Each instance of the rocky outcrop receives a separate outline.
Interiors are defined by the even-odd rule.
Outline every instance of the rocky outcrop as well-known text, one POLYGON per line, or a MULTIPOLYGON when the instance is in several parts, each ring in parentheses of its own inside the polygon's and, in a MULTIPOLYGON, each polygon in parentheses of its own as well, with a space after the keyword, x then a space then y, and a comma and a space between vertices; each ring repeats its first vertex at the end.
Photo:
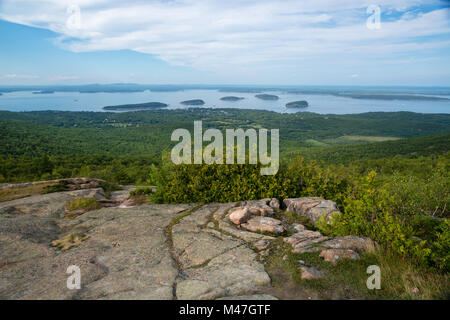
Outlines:
POLYGON ((138 208, 123 209, 113 208, 105 208, 95 211, 91 211, 73 220, 53 219, 46 217, 4 215, 0 216, 0 298, 7 299, 173 299, 173 284, 178 273, 176 265, 172 259, 164 228, 175 217, 182 212, 190 209, 193 205, 145 205, 138 208), (61 251, 51 246, 52 241, 63 238, 67 233, 84 233, 90 237, 76 247, 65 251, 61 251), (81 290, 69 290, 66 285, 68 275, 66 271, 70 265, 77 265, 81 271, 81 290), (5 226, 5 221, 12 222, 5 226), (32 230, 39 231, 36 235, 32 230))
MULTIPOLYGON (((317 252, 327 261, 334 264, 341 259, 355 259, 375 246, 370 239, 350 236, 330 239, 315 231, 309 230, 301 224, 290 224, 282 219, 279 200, 266 199, 223 204, 213 203, 205 205, 185 204, 164 205, 146 204, 124 208, 107 206, 67 219, 63 216, 65 203, 77 197, 92 197, 107 203, 114 202, 121 203, 129 198, 129 190, 117 191, 107 198, 101 187, 34 196, 0 203, 0 299, 237 299, 277 299, 269 293, 272 282, 264 267, 264 257, 273 253, 276 247, 273 241, 284 234, 284 242, 291 246, 294 253, 317 252), (81 269, 81 290, 71 290, 67 288, 67 268, 73 264, 81 269)), ((325 272, 304 264, 300 266, 303 279, 314 279, 326 276, 325 272)))
POLYGON ((108 200, 102 188, 96 188, 94 189, 87 189, 64 192, 59 192, 41 195, 33 195, 29 197, 3 202, 0 203, 0 216, 4 214, 18 214, 35 216, 40 217, 62 217, 65 213, 65 205, 67 202, 76 198, 93 198, 99 201, 108 200))
POLYGON ((67 186, 67 190, 74 190, 92 188, 98 188, 102 182, 106 182, 102 179, 86 178, 68 178, 66 179, 58 179, 54 180, 40 181, 20 183, 4 183, 0 184, 0 188, 4 188, 23 187, 37 185, 48 184, 52 184, 54 185, 59 184, 62 186, 67 186))
POLYGON ((221 216, 232 207, 228 204, 209 204, 199 208, 181 220, 171 229, 174 253, 174 258, 178 263, 180 271, 175 283, 177 299, 214 299, 225 296, 237 296, 248 294, 257 293, 260 287, 270 285, 270 279, 263 266, 257 259, 258 255, 251 249, 249 243, 239 238, 228 235, 215 227, 214 214, 221 216))
POLYGON ((306 197, 304 198, 296 198, 284 199, 283 204, 283 208, 290 212, 307 218, 315 224, 321 219, 330 220, 334 214, 339 214, 340 212, 335 202, 318 197, 306 197))

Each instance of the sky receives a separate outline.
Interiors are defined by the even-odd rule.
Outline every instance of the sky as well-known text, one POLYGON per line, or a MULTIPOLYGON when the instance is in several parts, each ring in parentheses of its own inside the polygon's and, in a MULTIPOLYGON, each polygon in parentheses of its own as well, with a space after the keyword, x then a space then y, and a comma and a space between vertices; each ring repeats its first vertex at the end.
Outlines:
POLYGON ((88 0, 0 0, 0 85, 113 83, 176 84, 310 85, 450 86, 450 2, 441 0, 234 0, 88 0))

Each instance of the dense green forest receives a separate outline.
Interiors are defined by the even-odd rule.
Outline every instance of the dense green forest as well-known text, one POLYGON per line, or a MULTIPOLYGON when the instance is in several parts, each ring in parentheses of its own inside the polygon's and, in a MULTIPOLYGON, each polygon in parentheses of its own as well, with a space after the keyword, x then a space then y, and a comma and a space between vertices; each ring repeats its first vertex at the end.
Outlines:
POLYGON ((95 112, 63 112, 53 111, 31 112, 0 112, 0 182, 12 182, 76 176, 93 176, 119 183, 150 183, 147 166, 160 164, 162 153, 171 149, 174 143, 170 141, 171 134, 177 127, 192 130, 194 120, 203 120, 203 128, 217 128, 223 130, 227 128, 280 128, 280 151, 282 160, 290 159, 300 152, 307 160, 323 160, 327 163, 348 163, 359 160, 370 160, 401 155, 410 158, 448 153, 450 134, 450 116, 446 114, 419 114, 406 112, 386 113, 370 113, 355 115, 322 115, 305 112, 290 114, 280 114, 275 112, 237 109, 204 109, 194 108, 185 110, 159 110, 119 113, 95 112))
POLYGON ((446 114, 419 114, 406 112, 384 113, 369 113, 358 115, 322 115, 305 112, 286 114, 258 110, 194 108, 185 110, 158 110, 120 113, 86 112, 64 112, 52 111, 15 113, 6 111, 0 112, 0 131, 1 137, 0 154, 4 156, 20 156, 39 157, 45 154, 53 156, 78 155, 85 153, 100 155, 160 155, 162 150, 168 150, 175 144, 170 141, 171 132, 178 128, 192 129, 194 120, 203 120, 203 128, 217 128, 221 130, 228 128, 280 129, 280 150, 283 155, 298 151, 301 147, 326 146, 341 144, 360 144, 374 139, 377 141, 386 139, 425 136, 448 133, 450 126, 450 116, 446 114))

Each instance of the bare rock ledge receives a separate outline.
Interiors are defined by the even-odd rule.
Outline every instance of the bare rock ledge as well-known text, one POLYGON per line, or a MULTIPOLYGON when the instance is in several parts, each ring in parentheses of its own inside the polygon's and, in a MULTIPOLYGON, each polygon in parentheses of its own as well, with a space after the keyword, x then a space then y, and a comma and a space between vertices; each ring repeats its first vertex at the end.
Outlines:
MULTIPOLYGON (((272 282, 261 261, 261 256, 270 254, 271 244, 275 237, 285 234, 286 230, 296 230, 294 234, 283 239, 296 252, 321 251, 321 256, 331 263, 347 258, 356 259, 359 255, 375 246, 370 239, 355 237, 339 237, 330 239, 299 224, 292 226, 272 217, 280 211, 280 202, 276 199, 266 199, 223 204, 215 203, 200 206, 193 204, 154 204, 134 205, 129 199, 129 190, 119 191, 108 197, 98 185, 85 180, 72 180, 73 184, 82 185, 91 183, 91 187, 24 198, 0 203, 0 299, 259 299, 268 300, 277 298, 266 293, 272 282), (98 210, 85 212, 71 219, 64 218, 64 207, 66 202, 76 198, 93 198, 111 204, 98 210), (77 265, 81 271, 81 290, 71 290, 67 288, 67 267, 77 265)), ((306 199, 286 199, 283 203, 292 212, 304 215, 315 221, 317 217, 339 211, 331 202, 318 198, 306 199)), ((304 266, 303 277, 314 278, 325 276, 321 271, 304 266)))

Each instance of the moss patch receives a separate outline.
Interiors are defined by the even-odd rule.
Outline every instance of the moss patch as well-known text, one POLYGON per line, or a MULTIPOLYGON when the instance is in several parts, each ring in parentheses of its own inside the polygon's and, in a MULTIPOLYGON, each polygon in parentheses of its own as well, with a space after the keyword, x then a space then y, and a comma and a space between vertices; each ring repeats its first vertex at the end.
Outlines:
POLYGON ((96 199, 92 198, 76 198, 66 203, 66 209, 69 211, 73 211, 79 209, 83 209, 87 211, 95 210, 100 208, 102 207, 101 205, 96 199))
POLYGON ((88 239, 90 235, 87 235, 79 233, 71 233, 60 239, 52 241, 51 245, 58 248, 62 251, 65 251, 72 248, 77 247, 84 241, 88 239))

